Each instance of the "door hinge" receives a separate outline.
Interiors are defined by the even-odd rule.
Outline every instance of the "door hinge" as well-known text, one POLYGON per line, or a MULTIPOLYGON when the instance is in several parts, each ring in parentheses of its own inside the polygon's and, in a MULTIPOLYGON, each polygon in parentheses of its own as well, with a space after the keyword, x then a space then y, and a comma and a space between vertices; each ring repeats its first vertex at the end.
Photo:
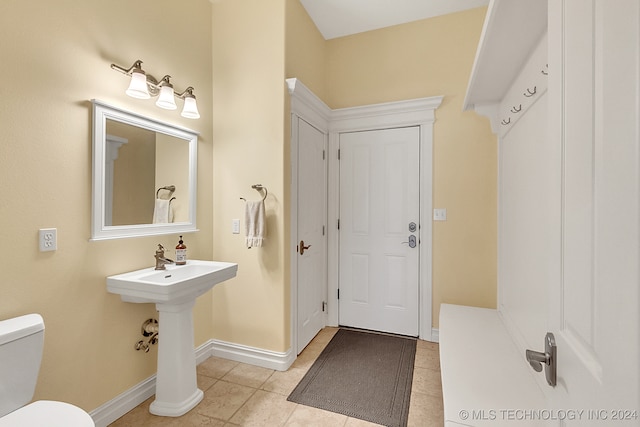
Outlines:
POLYGON ((325 160, 325 157, 326 153, 324 149, 322 152, 322 159, 325 160))
POLYGON ((340 291, 341 290, 337 289, 337 299, 340 299, 340 291))
POLYGON ((340 219, 337 219, 337 229, 340 230, 340 219))
POLYGON ((322 229, 322 234, 324 237, 325 233, 325 227, 323 224, 322 229))
POLYGON ((326 306, 327 303, 323 301, 322 304, 322 311, 325 312, 326 306))
POLYGON ((337 155, 338 159, 339 161, 341 157, 341 151, 342 150, 338 149, 338 157, 337 155))

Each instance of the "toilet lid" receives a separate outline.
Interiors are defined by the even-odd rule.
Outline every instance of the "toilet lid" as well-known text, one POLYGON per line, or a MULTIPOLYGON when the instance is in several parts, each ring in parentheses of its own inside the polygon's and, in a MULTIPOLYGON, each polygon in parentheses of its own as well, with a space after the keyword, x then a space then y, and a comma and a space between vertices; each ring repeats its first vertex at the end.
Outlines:
POLYGON ((71 404, 55 401, 49 401, 44 400, 34 402, 8 414, 0 419, 0 427, 95 427, 93 420, 85 411, 71 404))

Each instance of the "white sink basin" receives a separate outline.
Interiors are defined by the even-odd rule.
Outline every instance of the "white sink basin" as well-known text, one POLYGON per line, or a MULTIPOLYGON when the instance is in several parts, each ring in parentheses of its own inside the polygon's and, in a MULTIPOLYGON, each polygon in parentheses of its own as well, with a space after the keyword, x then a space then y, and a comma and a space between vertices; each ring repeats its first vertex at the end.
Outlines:
POLYGON ((123 301, 135 303, 154 303, 159 304, 168 303, 173 304, 194 299, 208 291, 215 285, 221 282, 235 277, 237 272, 237 264, 224 262, 193 260, 189 260, 186 265, 181 266, 172 264, 166 265, 166 270, 156 270, 152 267, 107 277, 107 290, 111 293, 120 294, 123 301))
POLYGON ((159 314, 158 367, 157 371, 155 400, 150 404, 150 412, 156 415, 176 417, 183 415, 197 405, 203 399, 203 392, 197 388, 196 363, 194 347, 193 319, 192 310, 196 298, 209 290, 218 283, 236 277, 238 265, 233 263, 211 261, 189 260, 185 266, 167 265, 165 270, 156 270, 152 267, 107 277, 107 290, 111 293, 120 294, 122 301, 136 303, 155 303, 159 314))

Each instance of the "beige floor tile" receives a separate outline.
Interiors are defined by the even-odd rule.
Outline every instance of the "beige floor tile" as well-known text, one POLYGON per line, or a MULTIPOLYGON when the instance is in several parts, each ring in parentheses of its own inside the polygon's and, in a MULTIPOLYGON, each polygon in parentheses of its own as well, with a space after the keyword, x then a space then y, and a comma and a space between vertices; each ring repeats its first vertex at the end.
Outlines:
POLYGON ((137 427, 139 426, 150 425, 146 422, 151 419, 152 416, 149 412, 149 407, 151 403, 155 398, 155 395, 133 409, 110 425, 110 427, 137 427))
POLYGON ((287 396, 290 394, 307 372, 307 369, 290 368, 286 371, 275 371, 262 386, 261 389, 267 391, 278 393, 287 396))
POLYGON ((320 343, 312 341, 297 358, 294 362, 291 367, 295 368, 308 370, 313 364, 317 358, 319 356, 326 346, 326 343, 320 343))
POLYGON ((274 372, 274 370, 256 366, 240 363, 223 376, 222 380, 255 388, 259 388, 274 372))
POLYGON ((287 401, 285 396, 275 393, 270 393, 259 389, 235 414, 230 420, 230 422, 246 427, 282 426, 286 421, 294 410, 297 404, 287 401))
POLYGON ((411 395, 411 401, 408 420, 408 427, 443 427, 444 423, 444 412, 442 398, 440 398, 417 392, 413 392, 411 395))
POLYGON ((220 380, 207 390, 202 401, 194 410, 199 414, 221 420, 228 421, 236 412, 255 392, 253 388, 220 380))
POLYGON ((202 375, 197 374, 197 384, 198 388, 202 390, 204 392, 211 387, 214 383, 218 381, 217 379, 203 375, 202 375))
POLYGON ((314 337, 315 338, 311 341, 318 344, 322 344, 326 345, 332 339, 339 329, 340 328, 332 327, 327 327, 318 332, 318 334, 314 337))
MULTIPOLYGON (((157 417, 149 413, 149 406, 155 397, 149 399, 113 423, 111 427, 144 427, 185 426, 242 427, 255 425, 260 427, 289 426, 371 427, 377 425, 369 422, 288 402, 286 398, 306 373, 339 328, 325 328, 317 335, 286 372, 274 371, 216 357, 211 357, 197 367, 198 385, 205 393, 203 401, 193 410, 181 417, 157 417), (315 414, 308 423, 304 423, 310 414, 315 414)), ((441 386, 438 344, 418 339, 409 416, 409 427, 439 427, 443 425, 442 390, 441 386)))
POLYGON ((197 374, 207 376, 212 378, 221 379, 225 375, 232 369, 237 366, 239 362, 229 360, 221 358, 215 357, 210 357, 210 358, 201 363, 197 367, 197 374))
POLYGON ((202 426, 213 427, 222 427, 226 424, 224 421, 204 416, 192 410, 188 413, 180 417, 172 418, 174 417, 155 417, 146 425, 156 427, 198 427, 202 426))
POLYGON ((432 369, 418 367, 414 367, 412 387, 412 392, 416 392, 426 394, 438 398, 442 397, 442 386, 441 382, 440 371, 432 369))
POLYGON ((154 396, 135 408, 131 411, 110 425, 110 427, 179 427, 193 427, 200 426, 221 427, 224 425, 224 421, 217 420, 198 414, 195 409, 180 417, 162 417, 154 415, 149 412, 149 407, 155 398, 154 396))
POLYGON ((439 344, 434 342, 427 341, 418 339, 417 342, 417 347, 436 351, 439 351, 439 344))
POLYGON ((424 346, 417 346, 416 351, 415 362, 415 366, 437 370, 441 369, 440 368, 439 350, 436 348, 424 346))
POLYGON ((295 409, 285 424, 286 427, 328 427, 326 426, 337 427, 344 426, 347 421, 347 416, 299 404, 295 409))

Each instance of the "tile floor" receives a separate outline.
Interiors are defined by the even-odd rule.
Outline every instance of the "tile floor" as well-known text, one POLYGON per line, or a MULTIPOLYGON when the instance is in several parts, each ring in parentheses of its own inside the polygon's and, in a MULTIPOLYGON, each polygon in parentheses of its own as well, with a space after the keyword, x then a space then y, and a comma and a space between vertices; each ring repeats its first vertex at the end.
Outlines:
MULTIPOLYGON (((274 427, 278 426, 363 427, 377 425, 365 421, 287 401, 286 399, 336 332, 338 328, 325 328, 317 335, 286 372, 281 372, 214 357, 210 358, 198 366, 198 387, 204 391, 204 398, 195 408, 180 418, 158 417, 150 414, 148 410, 152 397, 110 425, 110 427, 171 426, 206 426, 223 427, 243 426, 274 427)), ((438 344, 418 340, 408 422, 409 427, 442 427, 444 423, 438 344)))

